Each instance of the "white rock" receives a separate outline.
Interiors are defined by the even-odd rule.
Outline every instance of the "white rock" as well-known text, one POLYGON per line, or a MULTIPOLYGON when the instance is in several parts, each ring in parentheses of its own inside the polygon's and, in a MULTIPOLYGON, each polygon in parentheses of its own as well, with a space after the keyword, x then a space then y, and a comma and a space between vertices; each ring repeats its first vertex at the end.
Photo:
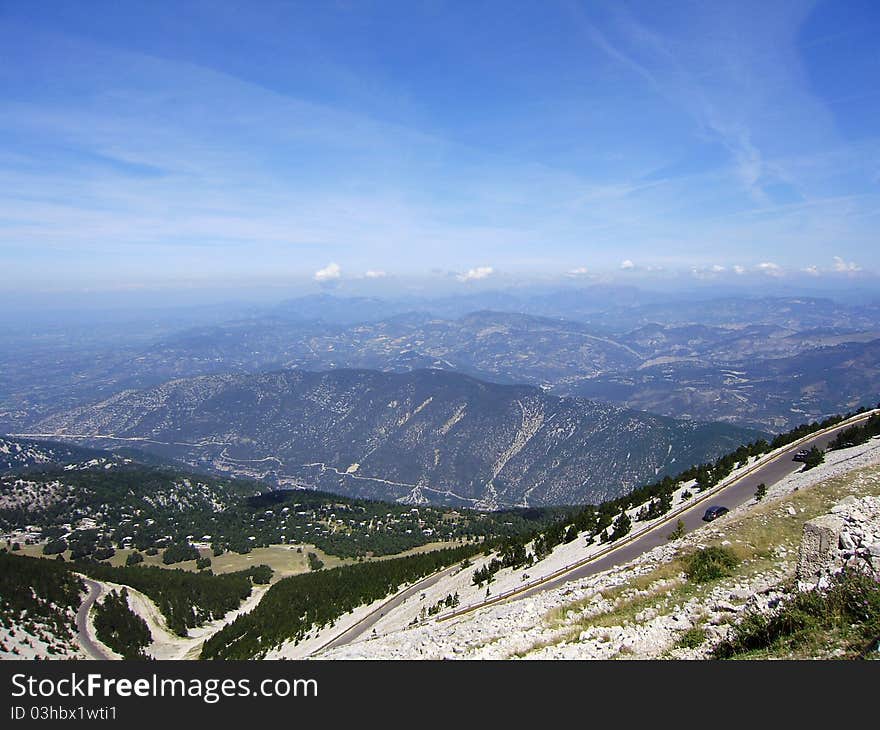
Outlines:
POLYGON ((712 609, 716 611, 727 612, 736 612, 740 610, 738 607, 726 601, 717 601, 712 609))

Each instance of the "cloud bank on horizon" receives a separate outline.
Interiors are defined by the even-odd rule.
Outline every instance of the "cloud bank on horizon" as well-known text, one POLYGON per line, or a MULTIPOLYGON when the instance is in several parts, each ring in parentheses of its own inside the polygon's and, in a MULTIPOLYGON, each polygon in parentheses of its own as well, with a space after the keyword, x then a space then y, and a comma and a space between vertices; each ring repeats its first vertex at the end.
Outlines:
POLYGON ((0 262, 17 287, 40 282, 109 282, 123 286, 175 277, 296 276, 326 288, 349 278, 387 284, 399 276, 441 274, 461 286, 532 274, 569 279, 687 276, 698 279, 746 277, 861 278, 880 272, 876 233, 880 211, 880 95, 877 91, 880 6, 872 2, 679 2, 658 11, 651 3, 543 3, 512 8, 508 3, 348 5, 216 2, 163 4, 96 0, 86 14, 75 4, 44 6, 9 0, 0 21, 0 262))

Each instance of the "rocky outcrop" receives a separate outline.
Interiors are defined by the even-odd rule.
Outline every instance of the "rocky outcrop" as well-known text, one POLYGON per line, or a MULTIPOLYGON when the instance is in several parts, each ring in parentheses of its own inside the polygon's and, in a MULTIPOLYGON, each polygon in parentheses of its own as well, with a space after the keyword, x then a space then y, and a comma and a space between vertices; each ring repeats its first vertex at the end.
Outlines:
POLYGON ((828 577, 846 568, 870 571, 880 579, 880 498, 869 496, 859 498, 849 496, 833 507, 830 514, 823 515, 805 523, 798 557, 797 578, 802 589, 808 589, 824 583, 828 577))
POLYGON ((814 581, 829 570, 837 558, 840 536, 846 523, 843 518, 836 515, 827 514, 808 521, 804 524, 797 566, 797 576, 799 581, 814 581))

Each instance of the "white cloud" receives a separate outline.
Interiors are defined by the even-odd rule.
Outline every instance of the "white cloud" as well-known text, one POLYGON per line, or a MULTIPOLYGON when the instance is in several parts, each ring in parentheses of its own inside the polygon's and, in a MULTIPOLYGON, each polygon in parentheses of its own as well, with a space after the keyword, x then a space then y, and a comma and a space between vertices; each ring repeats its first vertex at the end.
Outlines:
POLYGON ((464 282, 468 281, 485 279, 494 273, 493 267, 489 266, 480 266, 468 270, 466 273, 457 275, 458 280, 464 282))
POLYGON ((727 270, 726 267, 717 264, 710 267, 692 267, 691 274, 696 278, 703 280, 716 279, 719 275, 727 270))
POLYGON ((631 270, 635 268, 635 263, 631 260, 627 259, 622 261, 620 265, 620 270, 631 270))
POLYGON ((340 279, 341 273, 341 268, 336 262, 331 262, 326 266, 316 271, 313 276, 313 279, 318 282, 326 282, 340 279))
POLYGON ((811 265, 801 270, 807 274, 816 277, 820 275, 820 271, 816 265, 811 265))
POLYGON ((589 274, 589 269, 583 266, 574 268, 568 271, 566 275, 570 277, 580 277, 585 276, 589 274))
POLYGON ((768 276, 777 277, 783 276, 783 270, 778 264, 771 262, 763 262, 757 265, 757 269, 768 276))
POLYGON ((382 270, 369 270, 364 273, 365 278, 374 279, 383 278, 387 276, 386 272, 382 270))
POLYGON ((738 275, 742 275, 746 273, 746 268, 740 265, 735 265, 732 267, 734 272, 738 275))
POLYGON ((838 256, 834 256, 833 259, 834 263, 833 266, 834 272, 851 273, 861 271, 861 267, 854 262, 847 262, 842 258, 838 256))

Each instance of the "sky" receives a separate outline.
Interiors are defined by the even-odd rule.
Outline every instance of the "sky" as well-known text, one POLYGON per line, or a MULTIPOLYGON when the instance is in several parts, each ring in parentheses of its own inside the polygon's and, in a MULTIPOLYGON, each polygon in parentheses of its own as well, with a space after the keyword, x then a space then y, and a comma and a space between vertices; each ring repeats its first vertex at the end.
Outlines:
POLYGON ((873 281, 880 269, 880 5, 872 0, 725 2, 554 2, 354 2, 110 1, 0 1, 0 269, 6 290, 130 290, 160 285, 228 287, 297 284, 319 290, 433 280, 461 290, 509 281, 781 281, 826 282, 873 281))

